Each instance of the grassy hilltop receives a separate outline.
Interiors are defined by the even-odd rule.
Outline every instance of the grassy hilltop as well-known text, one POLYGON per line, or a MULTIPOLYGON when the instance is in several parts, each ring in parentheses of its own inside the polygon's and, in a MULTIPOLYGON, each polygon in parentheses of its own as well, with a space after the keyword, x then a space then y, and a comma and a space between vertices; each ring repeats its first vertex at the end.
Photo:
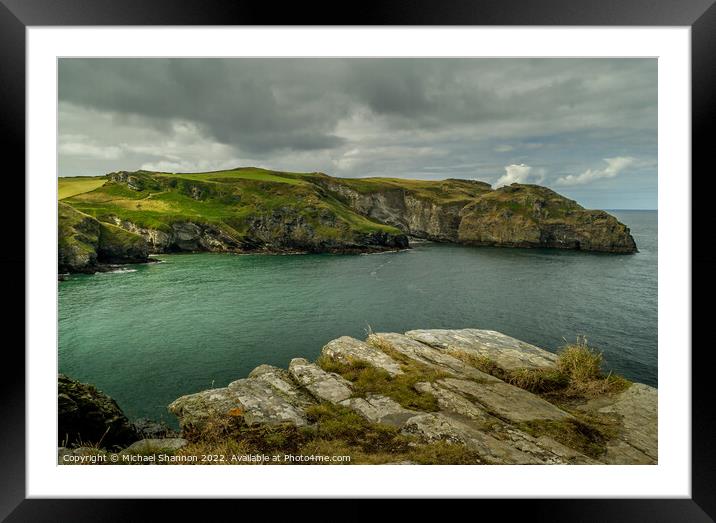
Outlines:
POLYGON ((366 232, 382 231, 400 234, 397 228, 366 218, 349 207, 337 195, 325 190, 338 180, 341 185, 363 194, 368 194, 393 190, 407 190, 422 198, 440 203, 457 202, 467 203, 479 193, 489 189, 489 185, 457 180, 451 181, 427 181, 383 178, 355 179, 336 179, 320 173, 297 173, 279 172, 250 167, 202 173, 157 173, 145 171, 130 173, 126 178, 113 173, 103 177, 60 179, 60 199, 78 209, 103 221, 114 215, 129 220, 140 226, 165 230, 177 219, 184 218, 224 224, 238 232, 246 232, 246 218, 285 207, 293 209, 309 219, 326 211, 333 213, 353 229, 366 232))
MULTIPOLYGON (((516 184, 494 190, 484 182, 451 179, 439 181, 384 178, 342 179, 319 173, 289 173, 249 167, 202 173, 133 172, 119 171, 100 177, 60 178, 58 196, 62 203, 101 223, 114 225, 145 239, 150 252, 197 251, 238 252, 358 252, 408 247, 408 236, 440 241, 480 245, 564 248, 614 252, 634 252, 636 248, 627 228, 605 212, 585 210, 576 203, 544 187, 516 184)), ((61 240, 68 237, 68 228, 60 226, 61 240)))
POLYGON ((65 193, 76 192, 63 201, 103 222, 115 217, 129 221, 141 227, 169 231, 171 224, 179 220, 193 220, 220 225, 233 233, 246 233, 250 218, 282 209, 289 209, 307 220, 320 226, 321 218, 330 214, 336 216, 335 231, 323 230, 327 235, 338 235, 341 227, 363 232, 381 231, 400 234, 396 228, 370 220, 354 212, 323 190, 315 182, 326 175, 274 172, 256 168, 247 168, 224 171, 185 174, 138 172, 127 175, 111 174, 103 178, 104 183, 98 186, 88 183, 82 184, 74 179, 65 186, 65 193))

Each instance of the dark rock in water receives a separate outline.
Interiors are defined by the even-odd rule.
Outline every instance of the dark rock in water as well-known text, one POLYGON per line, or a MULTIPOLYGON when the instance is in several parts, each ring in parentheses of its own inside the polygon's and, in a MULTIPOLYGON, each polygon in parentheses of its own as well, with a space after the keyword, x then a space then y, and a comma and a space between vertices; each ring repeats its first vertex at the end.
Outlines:
POLYGON ((81 383, 62 374, 58 374, 58 444, 65 447, 89 444, 108 449, 125 447, 141 438, 115 401, 92 385, 81 383))
POLYGON ((172 438, 178 434, 162 420, 158 422, 147 418, 141 418, 134 420, 133 424, 139 436, 146 439, 151 439, 172 438))

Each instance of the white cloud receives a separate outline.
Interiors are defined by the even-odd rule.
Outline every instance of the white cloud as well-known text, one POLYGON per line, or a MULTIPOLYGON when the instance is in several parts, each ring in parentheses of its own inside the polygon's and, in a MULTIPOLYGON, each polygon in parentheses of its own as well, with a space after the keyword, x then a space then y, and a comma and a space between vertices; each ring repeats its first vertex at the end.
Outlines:
POLYGON ((544 178, 544 171, 541 169, 534 169, 530 166, 523 163, 521 164, 512 164, 505 167, 505 174, 495 182, 494 187, 497 188, 514 183, 541 183, 544 178))
POLYGON ((204 160, 180 159, 176 161, 164 160, 153 162, 148 162, 141 165, 140 169, 159 172, 209 172, 229 169, 247 165, 245 161, 237 158, 226 160, 204 160))
POLYGON ((629 167, 635 164, 635 158, 629 157, 616 157, 603 159, 608 165, 602 169, 589 169, 578 175, 569 175, 561 177, 556 180, 555 184, 564 186, 581 185, 586 184, 598 179, 613 178, 629 167))
POLYGON ((111 160, 120 158, 122 154, 122 148, 115 146, 101 146, 78 142, 68 142, 60 144, 59 148, 60 154, 68 156, 74 156, 88 158, 102 159, 111 160))
POLYGON ((499 153, 510 152, 514 150, 514 146, 507 144, 502 144, 504 145, 500 145, 496 146, 494 150, 499 153))

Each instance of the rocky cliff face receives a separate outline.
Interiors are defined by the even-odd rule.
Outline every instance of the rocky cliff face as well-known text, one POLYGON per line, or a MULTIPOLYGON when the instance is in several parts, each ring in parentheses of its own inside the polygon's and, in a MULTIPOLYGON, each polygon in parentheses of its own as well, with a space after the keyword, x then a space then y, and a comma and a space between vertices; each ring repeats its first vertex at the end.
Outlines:
POLYGON ((205 224, 186 221, 178 221, 173 223, 165 230, 142 227, 128 220, 124 220, 116 216, 108 217, 116 226, 142 237, 146 242, 150 253, 164 253, 185 251, 192 252, 198 251, 219 252, 235 252, 240 246, 240 241, 217 227, 205 224))
POLYGON ((337 194, 345 200, 352 209, 363 215, 384 223, 397 227, 410 236, 437 241, 457 241, 460 218, 460 212, 466 201, 451 203, 440 203, 420 198, 402 188, 388 188, 384 190, 364 193, 343 184, 331 181, 326 181, 325 185, 329 190, 337 194))
POLYGON ((484 195, 463 208, 460 213, 461 218, 458 230, 458 241, 465 244, 522 247, 537 247, 571 249, 620 253, 636 253, 636 245, 627 227, 606 212, 586 210, 573 201, 565 198, 547 188, 538 186, 514 184, 484 195))
POLYGON ((416 445, 446 442, 462 446, 471 452, 473 463, 496 464, 654 464, 657 460, 657 389, 638 383, 589 401, 571 400, 568 405, 549 401, 550 395, 534 393, 497 376, 550 375, 555 372, 558 360, 555 354, 494 331, 466 329, 462 330, 414 330, 404 334, 386 333, 371 334, 365 342, 344 336, 325 345, 317 364, 302 358, 293 359, 287 369, 263 365, 224 388, 206 390, 178 398, 167 408, 178 417, 185 437, 194 441, 209 426, 243 426, 248 438, 262 427, 301 427, 310 432, 314 419, 310 413, 318 406, 347 409, 372 424, 397 430, 416 445), (379 376, 382 387, 366 391, 365 380, 379 376), (406 401, 406 394, 415 396, 406 401))
POLYGON ((66 204, 58 202, 58 269, 60 273, 71 272, 94 272, 102 269, 104 264, 147 262, 148 258, 148 246, 142 237, 115 226, 100 222, 92 217, 78 211, 66 204))
MULTIPOLYGON (((409 244, 406 235, 377 231, 361 233, 345 229, 345 235, 325 234, 321 229, 321 225, 315 226, 291 209, 283 209, 272 213, 254 216, 247 220, 247 231, 244 235, 229 232, 216 225, 198 222, 180 221, 172 223, 167 230, 161 230, 141 227, 130 221, 114 216, 108 217, 115 225, 144 238, 151 253, 191 252, 265 252, 269 253, 286 252, 331 252, 335 253, 364 252, 376 250, 408 248, 409 244)), ((326 228, 336 229, 335 216, 329 216, 324 222, 326 228)))
POLYGON ((547 188, 534 185, 515 184, 492 191, 486 184, 478 186, 470 199, 427 198, 405 188, 391 188, 362 192, 341 181, 325 181, 326 187, 340 196, 357 212, 399 228, 409 235, 425 239, 475 245, 535 248, 553 248, 620 253, 634 253, 637 248, 628 228, 606 212, 588 210, 547 188))

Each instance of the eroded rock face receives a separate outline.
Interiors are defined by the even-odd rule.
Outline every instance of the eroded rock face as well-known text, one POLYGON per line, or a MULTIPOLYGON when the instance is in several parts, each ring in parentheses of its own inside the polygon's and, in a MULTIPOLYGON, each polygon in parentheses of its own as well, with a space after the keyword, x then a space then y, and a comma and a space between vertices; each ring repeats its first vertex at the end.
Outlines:
POLYGON ((140 263, 148 261, 149 247, 141 236, 126 231, 120 228, 100 222, 88 215, 80 212, 62 202, 58 202, 58 273, 91 273, 101 269, 103 264, 126 263, 140 263))
POLYGON ((58 443, 65 447, 77 444, 89 444, 96 445, 101 448, 111 449, 128 445, 139 438, 138 433, 114 400, 92 385, 81 383, 62 374, 58 374, 58 443))
MULTIPOLYGON (((545 187, 525 184, 514 184, 494 190, 487 184, 476 182, 471 190, 463 190, 464 199, 454 198, 455 186, 452 198, 442 198, 438 191, 434 197, 422 195, 407 188, 383 188, 362 192, 336 180, 323 181, 329 189, 344 198, 351 207, 359 213, 399 228, 411 236, 433 240, 478 245, 533 248, 554 248, 621 253, 632 253, 638 250, 628 228, 606 212, 589 210, 545 187)), ((467 184, 467 180, 449 180, 453 184, 467 184)))
POLYGON ((513 184, 483 195, 462 209, 458 235, 460 243, 497 246, 554 248, 621 253, 636 253, 636 246, 628 228, 606 212, 589 210, 545 187, 525 184, 513 184))
POLYGON ((589 402, 577 407, 596 415, 613 416, 620 420, 619 433, 605 444, 606 452, 594 459, 532 427, 541 426, 578 426, 579 419, 545 399, 478 370, 449 353, 456 349, 486 356, 509 368, 542 368, 554 365, 554 355, 537 347, 493 331, 467 329, 411 331, 405 335, 393 333, 372 334, 366 342, 342 336, 324 346, 322 356, 350 365, 359 362, 385 370, 395 380, 411 369, 396 362, 397 353, 416 362, 438 373, 427 373, 431 380, 413 384, 416 393, 433 395, 438 410, 429 412, 404 407, 386 392, 358 395, 351 382, 302 358, 292 359, 287 370, 267 365, 258 366, 248 376, 225 387, 181 397, 168 407, 178 416, 183 429, 193 429, 217 419, 231 417, 247 425, 278 424, 306 425, 309 421, 304 409, 325 402, 353 410, 370 422, 398 427, 403 433, 424 442, 445 441, 464 445, 477 453, 484 464, 644 464, 657 463, 657 390, 637 383, 621 394, 589 402))
POLYGON ((213 252, 234 252, 241 249, 241 241, 220 228, 215 226, 199 223, 179 221, 173 223, 164 230, 141 227, 130 221, 121 219, 115 215, 108 218, 118 227, 144 238, 150 252, 155 254, 181 251, 188 252, 202 251, 213 252))
POLYGON ((357 191, 346 185, 332 181, 325 180, 328 189, 344 198, 352 209, 363 215, 383 223, 397 227, 410 236, 437 241, 458 241, 458 228, 460 221, 460 212, 467 200, 457 202, 449 204, 442 204, 418 197, 400 188, 363 193, 357 191))

